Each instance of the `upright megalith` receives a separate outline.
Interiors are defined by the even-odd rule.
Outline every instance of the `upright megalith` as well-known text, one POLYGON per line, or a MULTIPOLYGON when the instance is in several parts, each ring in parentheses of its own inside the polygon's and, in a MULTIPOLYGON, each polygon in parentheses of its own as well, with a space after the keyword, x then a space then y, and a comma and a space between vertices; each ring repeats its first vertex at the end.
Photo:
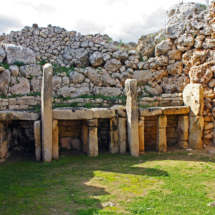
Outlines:
POLYGON ((91 156, 98 156, 98 127, 97 129, 98 124, 98 120, 96 119, 91 119, 93 120, 88 120, 87 124, 89 128, 88 133, 88 155, 91 156))
POLYGON ((52 65, 48 63, 44 65, 43 70, 43 76, 41 94, 41 110, 42 130, 42 151, 43 161, 47 162, 51 162, 52 160, 52 80, 53 74, 52 65))
POLYGON ((161 115, 158 117, 157 126, 157 140, 156 147, 157 151, 162 152, 166 152, 167 150, 167 141, 166 134, 167 120, 167 116, 165 115, 161 115))
POLYGON ((58 124, 58 120, 53 120, 52 127, 52 158, 54 159, 58 159, 59 157, 59 135, 58 124))
POLYGON ((110 140, 109 145, 109 149, 110 153, 115 154, 113 153, 118 153, 119 151, 119 139, 118 124, 118 118, 116 117, 114 117, 110 119, 110 125, 109 138, 110 136, 109 142, 110 140))
POLYGON ((140 154, 143 154, 145 150, 144 135, 144 117, 140 117, 139 124, 139 148, 140 154))
POLYGON ((121 154, 127 153, 126 152, 126 118, 123 118, 119 117, 118 120, 118 130, 119 138, 118 136, 119 142, 119 150, 121 154))
POLYGON ((203 143, 202 139, 203 135, 204 119, 203 114, 204 103, 203 88, 201 84, 188 84, 185 88, 183 92, 183 99, 184 103, 186 106, 190 106, 189 121, 189 136, 188 141, 189 147, 196 149, 200 149, 203 147, 203 143))
POLYGON ((7 134, 7 123, 5 122, 0 122, 0 160, 4 160, 8 151, 8 147, 7 134))
POLYGON ((137 103, 137 80, 135 79, 127 79, 125 83, 125 87, 127 98, 126 106, 127 118, 127 126, 128 140, 130 151, 132 156, 139 156, 139 126, 138 121, 139 115, 137 103))
POLYGON ((34 124, 34 129, 35 145, 35 151, 36 161, 40 161, 41 159, 41 121, 39 120, 37 121, 35 121, 34 124))

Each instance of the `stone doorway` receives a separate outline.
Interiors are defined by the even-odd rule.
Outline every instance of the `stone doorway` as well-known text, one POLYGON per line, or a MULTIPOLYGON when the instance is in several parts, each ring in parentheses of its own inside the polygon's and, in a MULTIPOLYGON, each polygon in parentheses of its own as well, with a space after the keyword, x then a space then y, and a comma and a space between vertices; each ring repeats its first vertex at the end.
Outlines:
POLYGON ((110 120, 109 118, 106 118, 102 119, 98 119, 98 147, 99 153, 102 152, 109 152, 109 148, 110 136, 110 120))

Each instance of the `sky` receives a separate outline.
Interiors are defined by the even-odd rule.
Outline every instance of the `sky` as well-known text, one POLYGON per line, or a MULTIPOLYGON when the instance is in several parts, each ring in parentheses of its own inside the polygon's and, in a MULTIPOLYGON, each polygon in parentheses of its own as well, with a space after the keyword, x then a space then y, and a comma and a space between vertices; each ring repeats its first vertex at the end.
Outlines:
MULTIPOLYGON (((84 35, 89 34, 101 33, 102 34, 107 34, 116 41, 122 40, 124 42, 137 42, 141 35, 155 32, 165 27, 165 23, 167 20, 166 12, 168 8, 175 4, 179 3, 183 0, 35 0, 6 0, 1 2, 0 25, 0 34, 5 33, 10 33, 10 31, 17 31, 26 26, 32 26, 33 23, 37 23, 41 27, 47 27, 47 25, 58 26, 65 28, 69 31, 74 30, 84 35)), ((205 3, 205 0, 197 0, 194 2, 205 3)), ((191 1, 184 0, 184 2, 189 2, 191 1)))

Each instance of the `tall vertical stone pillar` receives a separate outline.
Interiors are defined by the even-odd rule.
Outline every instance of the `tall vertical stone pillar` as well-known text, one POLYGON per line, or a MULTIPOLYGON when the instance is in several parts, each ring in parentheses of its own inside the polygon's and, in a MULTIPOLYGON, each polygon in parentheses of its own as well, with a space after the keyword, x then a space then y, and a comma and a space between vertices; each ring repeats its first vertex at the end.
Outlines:
POLYGON ((87 145, 88 131, 87 121, 85 120, 83 120, 82 123, 82 148, 83 152, 85 152, 86 154, 87 150, 87 145))
POLYGON ((141 117, 139 121, 139 148, 140 154, 143 154, 145 150, 144 137, 144 117, 141 117))
POLYGON ((48 63, 44 65, 43 70, 43 76, 41 94, 41 110, 42 130, 42 153, 43 161, 47 162, 51 162, 52 160, 52 78, 53 74, 52 65, 48 63))
POLYGON ((52 127, 52 158, 54 159, 58 159, 59 157, 59 135, 58 124, 58 120, 53 120, 52 127))
POLYGON ((1 162, 5 161, 5 157, 6 157, 8 150, 7 132, 7 122, 0 122, 0 162, 1 162))
POLYGON ((119 150, 121 154, 127 153, 126 152, 126 120, 128 119, 119 117, 118 120, 118 126, 119 142, 119 150))
POLYGON ((94 120, 88 120, 88 124, 87 122, 89 128, 88 135, 88 155, 91 156, 98 156, 98 128, 97 130, 98 123, 97 119, 92 119, 94 120))
POLYGON ((115 154, 113 153, 118 153, 119 151, 119 141, 118 137, 119 139, 118 126, 118 121, 117 117, 114 117, 110 119, 110 125, 109 138, 110 136, 109 141, 110 141, 109 144, 109 149, 110 153, 115 154))
POLYGON ((41 161, 41 121, 39 120, 37 121, 35 121, 34 124, 34 129, 35 145, 35 151, 36 161, 41 161))
POLYGON ((203 142, 202 140, 203 134, 204 120, 203 115, 204 101, 203 92, 203 88, 201 84, 189 84, 184 88, 183 95, 183 99, 184 103, 186 106, 190 106, 189 121, 189 136, 188 141, 189 147, 196 149, 201 149, 203 146, 203 142))
POLYGON ((127 124, 128 140, 130 151, 132 156, 139 156, 139 132, 138 119, 139 115, 137 103, 137 80, 135 79, 127 79, 125 83, 125 88, 127 96, 126 108, 127 116, 127 124))
POLYGON ((178 116, 178 130, 179 138, 179 142, 178 144, 179 148, 185 149, 188 148, 188 144, 189 132, 189 120, 188 116, 178 116))
POLYGON ((158 120, 157 124, 158 122, 157 129, 158 129, 157 136, 156 150, 160 152, 166 152, 167 150, 167 144, 166 131, 167 123, 167 119, 166 115, 160 115, 158 118, 158 120))

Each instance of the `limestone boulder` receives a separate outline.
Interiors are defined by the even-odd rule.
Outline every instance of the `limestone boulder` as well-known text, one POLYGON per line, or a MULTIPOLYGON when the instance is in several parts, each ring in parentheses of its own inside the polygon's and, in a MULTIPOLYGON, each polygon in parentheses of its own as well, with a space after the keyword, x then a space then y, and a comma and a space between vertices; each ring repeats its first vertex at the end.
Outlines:
POLYGON ((120 60, 126 60, 128 57, 128 53, 124 50, 119 50, 115 52, 112 54, 112 57, 117 59, 120 60))
POLYGON ((133 78, 136 79, 138 83, 142 84, 146 84, 150 81, 153 76, 152 72, 149 70, 136 70, 135 69, 133 78))
POLYGON ((72 65, 74 65, 78 67, 85 67, 89 65, 89 51, 87 49, 81 48, 76 49, 72 48, 72 49, 67 50, 63 55, 65 63, 72 65))
POLYGON ((17 46, 12 44, 3 44, 4 50, 5 48, 6 56, 6 60, 8 64, 12 64, 16 61, 19 61, 24 63, 25 64, 35 64, 36 62, 36 56, 33 50, 21 46, 17 46))
POLYGON ((176 50, 172 50, 168 52, 169 59, 172 60, 181 60, 182 58, 182 51, 176 50))
POLYGON ((105 70, 112 72, 115 72, 119 70, 122 66, 121 62, 115 59, 110 59, 112 60, 108 60, 105 64, 104 66, 105 70))
POLYGON ((22 75, 27 78, 31 78, 32 76, 34 77, 41 76, 42 74, 41 67, 38 65, 34 64, 30 64, 30 65, 21 66, 20 69, 20 71, 21 75, 22 75))
POLYGON ((79 73, 75 71, 74 71, 70 73, 70 79, 72 83, 82 83, 84 81, 85 77, 85 76, 80 73, 79 73))
MULTIPOLYGON (((110 77, 109 73, 104 69, 100 68, 96 69, 90 68, 92 67, 87 67, 86 69, 86 73, 85 73, 88 78, 89 79, 96 85, 108 85, 112 86, 116 85, 116 83, 115 79, 110 77)), ((116 74, 115 72, 114 74, 116 74)))
POLYGON ((62 79, 62 78, 57 76, 53 76, 52 81, 52 86, 53 90, 56 90, 60 88, 61 87, 62 79))
POLYGON ((207 63, 197 66, 195 66, 191 67, 190 71, 189 72, 190 82, 193 83, 207 83, 212 79, 214 71, 213 68, 213 66, 207 63))
POLYGON ((97 86, 93 88, 93 94, 96 95, 112 96, 118 96, 122 93, 121 92, 120 88, 110 87, 97 87, 97 86))
POLYGON ((144 87, 145 91, 151 95, 157 96, 162 94, 163 92, 163 88, 159 85, 157 85, 153 88, 149 86, 146 86, 144 87))
POLYGON ((206 38, 204 42, 202 43, 202 47, 205 49, 211 49, 215 48, 215 39, 206 38))
POLYGON ((8 89, 10 82, 10 74, 9 70, 5 70, 2 72, 0 72, 0 94, 4 94, 6 95, 8 91, 8 89))
POLYGON ((10 91, 11 91, 12 94, 18 94, 25 95, 30 93, 30 85, 28 79, 19 77, 17 79, 19 83, 12 86, 10 91))
POLYGON ((160 56, 157 56, 155 61, 158 66, 167 66, 169 63, 169 58, 166 56, 162 56, 164 55, 160 56))
POLYGON ((168 67, 167 65, 167 70, 169 74, 174 75, 180 76, 182 72, 183 68, 183 63, 178 61, 176 63, 172 64, 171 63, 168 67))
POLYGON ((17 77, 19 74, 19 67, 16 65, 10 65, 9 69, 11 73, 11 74, 13 77, 17 77))
POLYGON ((43 76, 38 76, 40 77, 34 77, 32 80, 31 78, 30 87, 33 92, 41 92, 42 77, 43 76))
POLYGON ((186 85, 190 83, 190 81, 189 77, 185 76, 181 76, 179 77, 173 76, 175 77, 171 77, 166 79, 161 82, 161 86, 162 86, 165 93, 174 93, 172 92, 182 93, 186 85))
POLYGON ((195 37, 194 39, 193 35, 189 34, 190 35, 185 34, 183 35, 181 35, 178 40, 177 49, 183 52, 190 50, 193 45, 194 47, 195 41, 195 37))
POLYGON ((205 86, 204 91, 203 95, 204 93, 204 98, 208 98, 212 99, 215 98, 215 93, 213 89, 213 88, 206 87, 205 86))
POLYGON ((0 46, 0 64, 6 56, 6 54, 3 48, 0 46))
POLYGON ((194 44, 195 48, 202 48, 202 44, 204 39, 205 39, 205 36, 203 35, 198 35, 195 40, 195 46, 194 44))
POLYGON ((92 66, 95 67, 101 66, 104 62, 103 58, 103 54, 99 52, 94 52, 92 55, 91 54, 89 59, 92 66))
POLYGON ((215 79, 211 79, 208 84, 210 88, 211 87, 215 87, 215 79))
POLYGON ((90 93, 90 91, 88 87, 83 87, 77 88, 65 86, 65 87, 60 88, 57 92, 58 97, 60 95, 64 96, 62 97, 70 96, 72 98, 78 97, 84 95, 89 95, 90 93))
POLYGON ((156 45, 155 50, 155 55, 158 56, 167 54, 172 48, 173 43, 172 43, 171 39, 168 39, 164 40, 160 43, 156 45))

